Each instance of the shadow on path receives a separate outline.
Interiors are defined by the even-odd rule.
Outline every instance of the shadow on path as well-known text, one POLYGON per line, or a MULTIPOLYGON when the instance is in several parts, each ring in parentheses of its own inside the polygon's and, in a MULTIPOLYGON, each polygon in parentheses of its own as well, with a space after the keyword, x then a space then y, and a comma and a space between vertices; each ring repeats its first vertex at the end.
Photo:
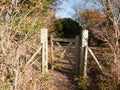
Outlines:
POLYGON ((74 81, 74 75, 75 71, 72 66, 70 62, 73 62, 71 63, 75 64, 75 58, 74 51, 72 48, 70 51, 69 49, 66 53, 66 54, 65 58, 63 58, 57 57, 57 61, 58 60, 56 64, 56 68, 54 69, 55 77, 54 75, 55 79, 56 85, 59 89, 57 90, 80 90, 78 89, 77 88, 76 83, 74 81))

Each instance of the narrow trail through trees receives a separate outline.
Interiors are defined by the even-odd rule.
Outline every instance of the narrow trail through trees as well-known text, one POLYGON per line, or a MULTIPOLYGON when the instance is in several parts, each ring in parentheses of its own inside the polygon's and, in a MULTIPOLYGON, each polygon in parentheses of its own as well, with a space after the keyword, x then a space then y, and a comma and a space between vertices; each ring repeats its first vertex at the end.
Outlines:
POLYGON ((73 48, 69 48, 66 53, 65 57, 63 58, 61 58, 61 53, 57 52, 56 63, 55 69, 52 71, 54 79, 55 86, 57 89, 58 90, 78 90, 76 85, 74 81, 74 76, 75 70, 74 72, 73 66, 75 63, 75 49, 73 48))

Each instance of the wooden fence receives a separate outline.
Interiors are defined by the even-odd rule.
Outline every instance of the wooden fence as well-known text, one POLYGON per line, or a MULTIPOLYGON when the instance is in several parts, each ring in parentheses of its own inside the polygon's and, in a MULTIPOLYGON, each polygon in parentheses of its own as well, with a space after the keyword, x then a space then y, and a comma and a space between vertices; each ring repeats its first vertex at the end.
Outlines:
POLYGON ((44 74, 48 72, 48 30, 44 28, 42 28, 41 31, 41 40, 42 54, 42 73, 44 74))
POLYGON ((51 37, 51 66, 53 70, 54 68, 54 60, 55 62, 54 48, 55 47, 54 44, 55 42, 63 52, 62 53, 61 57, 64 57, 66 52, 68 48, 71 48, 69 47, 73 44, 75 44, 75 50, 76 54, 75 52, 76 57, 75 55, 76 59, 76 68, 79 68, 80 60, 80 39, 79 35, 72 39, 64 38, 54 38, 52 34, 51 37), (61 42, 65 43, 63 42, 67 43, 68 43, 68 44, 64 50, 62 46, 60 43, 61 42))
MULTIPOLYGON (((87 73, 87 56, 88 50, 89 52, 93 57, 95 60, 95 61, 100 69, 103 71, 103 70, 100 64, 92 51, 88 46, 88 30, 85 29, 84 31, 83 29, 82 36, 83 37, 77 36, 76 37, 72 39, 64 38, 54 38, 51 34, 51 41, 50 39, 51 45, 51 66, 53 70, 54 68, 54 58, 55 60, 54 55, 55 57, 54 52, 54 42, 58 45, 61 50, 63 50, 62 55, 63 58, 68 48, 74 43, 75 45, 75 54, 76 60, 75 58, 76 62, 75 60, 76 64, 74 65, 76 65, 76 69, 78 73, 85 77, 86 77, 87 73), (64 49, 60 43, 61 42, 63 42, 68 43, 67 47, 64 49), (81 42, 80 39, 80 38, 82 38, 81 42)), ((37 49, 40 50, 42 49, 42 70, 43 74, 47 73, 48 71, 48 30, 46 29, 41 29, 41 45, 40 49, 37 49)), ((33 57, 28 61, 28 65, 29 63, 33 58, 33 57)), ((38 51, 36 51, 35 55, 33 55, 35 58, 36 53, 37 55, 38 51)))

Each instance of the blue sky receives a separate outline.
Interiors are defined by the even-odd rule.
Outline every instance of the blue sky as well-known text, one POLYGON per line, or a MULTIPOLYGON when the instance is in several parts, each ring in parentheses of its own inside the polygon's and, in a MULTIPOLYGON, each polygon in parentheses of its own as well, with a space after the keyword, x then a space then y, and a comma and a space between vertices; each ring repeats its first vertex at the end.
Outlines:
POLYGON ((63 1, 63 4, 61 5, 60 6, 61 9, 58 11, 57 10, 56 17, 60 18, 58 17, 62 18, 66 18, 65 17, 67 18, 71 18, 74 13, 75 13, 72 7, 75 5, 78 5, 81 9, 82 10, 86 8, 87 10, 87 8, 91 9, 89 8, 93 8, 96 6, 90 2, 88 2, 86 5, 85 1, 89 1, 90 0, 67 0, 63 1))

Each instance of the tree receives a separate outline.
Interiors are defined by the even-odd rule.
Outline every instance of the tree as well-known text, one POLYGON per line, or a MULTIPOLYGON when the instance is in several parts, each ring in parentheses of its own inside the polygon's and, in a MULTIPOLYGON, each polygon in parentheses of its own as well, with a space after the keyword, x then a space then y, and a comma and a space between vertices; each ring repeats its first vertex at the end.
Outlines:
POLYGON ((77 35, 81 34, 80 33, 81 28, 82 30, 81 26, 78 25, 80 24, 75 21, 69 18, 65 18, 63 19, 58 19, 55 21, 54 28, 55 31, 57 36, 60 37, 73 38, 77 35))
POLYGON ((120 52, 119 40, 120 34, 120 29, 119 25, 120 17, 120 1, 118 0, 113 0, 109 1, 111 0, 106 0, 106 2, 101 1, 104 11, 106 14, 108 18, 112 23, 113 27, 112 25, 113 29, 113 41, 108 40, 110 48, 111 48, 113 55, 113 66, 114 70, 113 68, 112 71, 115 75, 117 78, 117 83, 120 84, 120 56, 119 58, 120 52), (107 4, 106 6, 105 8, 105 4, 107 4))
POLYGON ((111 61, 112 59, 112 63, 111 65, 112 69, 111 70, 114 77, 115 79, 116 77, 116 83, 117 81, 116 85, 120 84, 120 46, 119 42, 120 34, 120 25, 119 27, 120 23, 119 25, 120 19, 120 0, 91 0, 95 2, 95 3, 99 3, 98 5, 102 6, 101 7, 101 9, 106 16, 108 24, 102 26, 101 28, 99 27, 101 30, 99 33, 101 39, 102 37, 108 44, 110 48, 111 52, 110 56, 112 56, 111 61))
MULTIPOLYGON (((54 16, 52 12, 52 10, 53 6, 54 6, 60 1, 62 0, 4 0, 0 2, 1 7, 0 12, 0 17, 4 18, 4 20, 6 16, 8 13, 11 22, 13 22, 10 24, 15 24, 11 26, 15 28, 14 29, 19 26, 21 27, 18 29, 22 29, 20 31, 22 30, 23 31, 22 33, 26 32, 27 29, 28 32, 27 28, 24 30, 25 28, 24 29, 25 25, 26 25, 26 27, 29 25, 27 24, 24 25, 23 23, 25 23, 24 20, 29 17, 30 18, 32 19, 34 17, 34 24, 35 28, 39 26, 40 26, 39 28, 44 25, 45 27, 52 26, 51 24, 50 26, 50 20, 48 25, 48 17, 50 18, 54 18, 54 16), (39 25, 37 24, 36 26, 35 23, 39 23, 39 25), (35 19, 35 18, 39 18, 37 19, 35 19)), ((30 27, 31 25, 33 29, 33 27, 31 24, 30 27)), ((51 21, 53 22, 52 19, 51 21)))
POLYGON ((47 12, 48 10, 52 10, 53 4, 54 6, 60 1, 62 0, 3 0, 1 1, 0 2, 0 6, 1 4, 0 9, 1 13, 5 13, 3 12, 7 13, 11 14, 10 15, 18 13, 22 14, 26 14, 31 8, 32 12, 29 14, 34 13, 35 14, 47 12))
POLYGON ((104 54, 106 59, 106 57, 111 57, 108 62, 112 62, 110 63, 111 69, 109 74, 114 78, 115 82, 112 83, 114 83, 113 87, 115 87, 120 84, 120 42, 119 44, 120 36, 120 0, 85 0, 87 1, 93 4, 95 4, 93 5, 97 7, 93 7, 96 9, 91 10, 89 9, 88 11, 88 9, 84 11, 81 13, 80 14, 79 18, 81 19, 80 22, 84 27, 82 28, 87 28, 91 31, 90 32, 92 31, 95 37, 103 41, 107 42, 109 50, 110 50, 110 52, 106 54, 104 54), (99 8, 99 12, 97 9, 95 8, 99 8))
MULTIPOLYGON (((29 78, 29 77, 23 77, 26 76, 23 72, 27 70, 26 69, 25 67, 28 65, 25 65, 27 61, 29 61, 30 58, 34 56, 34 54, 37 49, 37 48, 41 46, 40 41, 40 31, 41 27, 45 26, 46 22, 48 22, 48 26, 50 22, 48 21, 47 17, 51 14, 50 8, 53 0, 21 0, 21 2, 13 4, 13 7, 12 5, 12 1, 19 1, 17 0, 0 0, 0 5, 1 9, 0 12, 1 16, 4 12, 3 18, 6 14, 6 13, 10 13, 11 17, 7 20, 5 20, 0 18, 0 49, 1 53, 0 54, 1 58, 5 58, 3 62, 3 59, 0 59, 0 66, 4 63, 5 67, 5 68, 7 67, 8 69, 3 69, 2 71, 0 70, 0 79, 0 89, 6 89, 10 90, 11 88, 15 90, 20 90, 22 84, 22 89, 26 90, 25 89, 30 86, 27 86, 27 82, 26 80, 24 81, 23 79, 27 79, 29 81, 27 78, 29 78), (7 80, 12 80, 12 82, 9 82, 9 86, 7 80), (3 82, 2 76, 4 77, 4 81, 3 82), (12 74, 8 73, 11 72, 12 72, 12 74), (25 1, 24 3, 22 2, 25 1), (7 74, 4 74, 5 73, 7 74)), ((36 88, 34 88, 34 86, 34 85, 29 87, 32 89, 31 87, 33 87, 34 89, 41 89, 40 87, 36 88)), ((54 15, 50 15, 53 17, 54 17, 54 15)), ((30 77, 31 78, 32 78, 31 76, 30 77)), ((36 81, 35 83, 37 83, 36 81)), ((37 61, 37 58, 36 59, 37 61)))
POLYGON ((88 9, 80 13, 80 15, 79 19, 80 17, 83 23, 83 26, 86 27, 92 27, 103 24, 106 20, 105 14, 99 12, 98 10, 94 9, 88 9))

